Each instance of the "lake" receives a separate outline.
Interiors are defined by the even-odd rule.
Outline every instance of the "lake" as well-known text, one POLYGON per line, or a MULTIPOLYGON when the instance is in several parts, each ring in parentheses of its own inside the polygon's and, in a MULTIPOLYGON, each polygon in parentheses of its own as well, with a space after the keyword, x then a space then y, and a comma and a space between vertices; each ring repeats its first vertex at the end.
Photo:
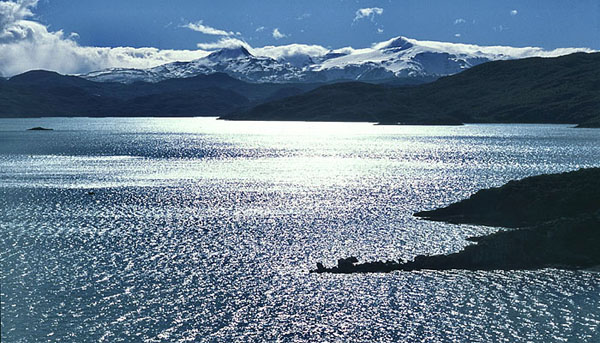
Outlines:
POLYGON ((592 271, 432 271, 339 275, 307 273, 319 262, 332 266, 338 258, 356 256, 360 261, 410 259, 417 255, 456 252, 469 243, 465 238, 495 232, 499 228, 431 222, 413 217, 414 212, 444 206, 464 198, 478 190, 528 176, 600 165, 600 130, 575 129, 567 125, 380 126, 364 123, 243 122, 218 121, 213 118, 39 118, 35 119, 0 119, 0 231, 2 342, 177 342, 202 341, 459 342, 600 342, 600 273, 592 271), (25 131, 34 126, 52 127, 55 131, 25 131))

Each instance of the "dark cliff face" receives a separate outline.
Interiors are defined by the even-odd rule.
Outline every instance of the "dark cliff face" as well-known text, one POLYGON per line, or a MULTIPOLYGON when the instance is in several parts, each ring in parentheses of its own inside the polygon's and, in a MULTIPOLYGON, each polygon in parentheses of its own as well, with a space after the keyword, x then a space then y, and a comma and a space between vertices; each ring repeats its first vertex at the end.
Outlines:
POLYGON ((360 264, 344 262, 333 268, 326 268, 321 265, 315 272, 349 273, 360 272, 389 272, 395 270, 409 271, 426 269, 435 270, 462 269, 472 270, 561 268, 566 269, 581 269, 600 265, 600 189, 600 168, 590 168, 567 173, 535 176, 516 181, 512 181, 501 187, 479 191, 468 199, 441 209, 417 213, 416 215, 428 219, 464 223, 521 228, 514 230, 502 231, 483 237, 470 238, 477 244, 468 246, 460 252, 448 255, 418 256, 412 261, 369 262, 360 264))

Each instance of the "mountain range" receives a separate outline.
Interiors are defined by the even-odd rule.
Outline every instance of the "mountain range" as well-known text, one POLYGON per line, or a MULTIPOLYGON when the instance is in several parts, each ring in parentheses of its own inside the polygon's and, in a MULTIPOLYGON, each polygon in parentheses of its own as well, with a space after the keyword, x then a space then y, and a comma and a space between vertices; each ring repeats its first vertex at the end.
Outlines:
POLYGON ((488 62, 451 76, 443 77, 432 83, 409 87, 387 87, 380 85, 356 82, 327 85, 303 94, 261 104, 252 108, 235 112, 220 118, 234 120, 284 120, 307 121, 363 121, 387 124, 450 124, 473 123, 573 123, 588 127, 598 127, 600 123, 600 53, 577 53, 553 58, 529 58, 517 60, 488 62))
POLYGON ((148 69, 110 69, 97 71, 79 76, 92 81, 130 83, 141 81, 148 82, 157 82, 169 79, 190 77, 221 72, 241 80, 256 83, 292 83, 307 82, 311 83, 330 82, 345 80, 373 82, 381 82, 401 79, 410 80, 414 83, 429 81, 441 76, 452 75, 484 62, 532 57, 553 57, 576 51, 590 51, 586 49, 560 49, 549 51, 538 48, 520 48, 496 46, 485 46, 429 41, 421 41, 400 36, 363 49, 345 48, 330 50, 321 47, 296 44, 286 46, 258 48, 254 49, 249 46, 234 46, 213 52, 207 56, 190 62, 175 62, 148 69))
POLYGON ((459 124, 472 122, 573 123, 590 127, 600 127, 600 53, 578 53, 557 57, 517 58, 532 55, 551 56, 560 55, 567 50, 544 51, 536 48, 483 47, 460 44, 418 41, 401 37, 375 45, 368 49, 343 49, 328 51, 297 46, 293 47, 267 47, 251 51, 245 47, 222 49, 196 61, 172 63, 146 70, 121 69, 101 71, 79 76, 59 74, 41 70, 28 72, 6 79, 0 79, 0 117, 79 116, 219 116, 223 119, 244 120, 364 121, 385 124, 459 124))

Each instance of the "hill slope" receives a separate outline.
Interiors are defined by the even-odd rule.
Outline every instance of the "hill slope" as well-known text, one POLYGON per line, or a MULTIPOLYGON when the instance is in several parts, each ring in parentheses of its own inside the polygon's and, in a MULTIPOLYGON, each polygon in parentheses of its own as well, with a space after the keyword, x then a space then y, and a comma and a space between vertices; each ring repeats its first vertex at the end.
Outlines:
POLYGON ((489 62, 472 68, 456 75, 445 77, 431 83, 414 87, 392 88, 366 84, 338 84, 322 87, 301 95, 259 105, 249 110, 232 113, 221 118, 236 120, 311 120, 363 121, 387 123, 421 123, 425 124, 466 122, 577 123, 593 126, 600 114, 600 53, 578 53, 555 58, 531 58, 519 60, 489 62))
POLYGON ((215 116, 232 111, 237 108, 302 93, 318 86, 311 84, 292 85, 276 84, 252 84, 235 79, 223 73, 204 75, 182 79, 172 79, 156 83, 138 82, 130 84, 93 82, 79 77, 62 75, 46 71, 33 71, 12 77, 6 81, 0 82, 0 117, 71 116, 215 116))

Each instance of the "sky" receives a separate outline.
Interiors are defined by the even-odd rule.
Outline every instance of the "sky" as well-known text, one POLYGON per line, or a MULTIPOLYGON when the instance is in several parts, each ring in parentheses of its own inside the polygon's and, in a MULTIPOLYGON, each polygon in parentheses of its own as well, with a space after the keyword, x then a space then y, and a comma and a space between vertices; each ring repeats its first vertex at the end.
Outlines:
POLYGON ((600 0, 389 0, 385 1, 357 0, 221 0, 217 1, 189 0, 0 0, 0 74, 8 76, 31 69, 48 69, 68 73, 84 72, 109 67, 149 67, 175 60, 189 60, 205 56, 208 51, 240 42, 256 47, 299 43, 328 48, 354 47, 361 48, 401 35, 409 38, 483 45, 532 46, 548 49, 578 47, 600 50, 600 0))

